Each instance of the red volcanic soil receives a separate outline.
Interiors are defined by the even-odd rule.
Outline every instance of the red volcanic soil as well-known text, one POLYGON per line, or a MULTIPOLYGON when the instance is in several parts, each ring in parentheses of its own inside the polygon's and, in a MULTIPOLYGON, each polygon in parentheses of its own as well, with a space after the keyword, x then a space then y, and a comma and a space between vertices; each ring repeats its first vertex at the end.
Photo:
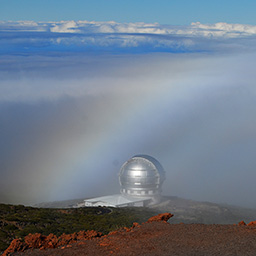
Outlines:
MULTIPOLYGON (((73 234, 57 238, 53 235, 39 238, 40 234, 28 236, 25 240, 26 242, 17 241, 20 250, 24 250, 24 252, 16 252, 10 255, 20 256, 22 255, 45 256, 81 256, 85 255, 90 256, 97 256, 118 255, 123 256, 136 255, 182 255, 186 256, 217 255, 249 255, 256 256, 256 226, 256 222, 249 225, 241 222, 240 225, 216 225, 194 224, 170 224, 166 222, 172 215, 170 214, 165 214, 150 218, 148 222, 141 225, 136 223, 130 228, 124 228, 120 230, 112 232, 106 236, 102 236, 98 233, 94 231, 73 234), (34 246, 41 249, 32 249, 34 246), (46 247, 58 247, 53 249, 46 247)), ((9 255, 7 251, 5 255, 9 255)))

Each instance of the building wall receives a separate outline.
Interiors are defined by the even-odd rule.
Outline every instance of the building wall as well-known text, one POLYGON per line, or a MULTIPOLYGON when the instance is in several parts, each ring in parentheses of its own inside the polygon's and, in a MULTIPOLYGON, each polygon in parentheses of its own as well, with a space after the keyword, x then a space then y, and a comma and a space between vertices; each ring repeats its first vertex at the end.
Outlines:
POLYGON ((100 201, 95 202, 91 202, 85 201, 85 202, 84 206, 87 207, 96 207, 100 206, 113 207, 131 207, 129 206, 138 207, 142 207, 148 205, 148 200, 144 200, 146 201, 133 202, 125 204, 117 205, 112 205, 106 202, 100 201))

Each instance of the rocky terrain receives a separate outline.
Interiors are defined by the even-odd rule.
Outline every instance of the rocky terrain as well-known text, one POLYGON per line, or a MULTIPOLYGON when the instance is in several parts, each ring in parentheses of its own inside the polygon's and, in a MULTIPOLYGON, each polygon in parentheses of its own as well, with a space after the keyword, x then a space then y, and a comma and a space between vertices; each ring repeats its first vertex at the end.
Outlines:
POLYGON ((106 236, 94 231, 81 232, 70 235, 64 235, 57 237, 52 234, 48 236, 43 236, 39 234, 29 235, 25 237, 24 241, 17 239, 13 241, 8 249, 4 252, 3 256, 11 255, 16 256, 26 255, 41 256, 52 256, 91 255, 95 256, 108 255, 186 255, 242 255, 255 255, 256 251, 256 222, 252 222, 247 225, 243 220, 239 224, 231 225, 220 225, 212 224, 208 225, 202 224, 170 224, 167 220, 174 215, 167 213, 151 217, 147 222, 142 224, 134 223, 132 227, 128 228, 122 228, 116 231, 111 232, 106 236))
MULTIPOLYGON (((11 248, 15 248, 15 255, 20 253, 30 255, 108 255, 109 253, 119 255, 168 255, 169 251, 177 255, 203 255, 208 249, 213 253, 208 255, 220 255, 213 249, 216 237, 221 237, 218 241, 227 247, 229 243, 235 246, 236 253, 230 249, 232 253, 222 252, 222 255, 256 255, 256 251, 251 241, 255 242, 255 227, 256 209, 249 209, 227 205, 222 205, 206 202, 200 202, 168 196, 163 198, 162 202, 149 208, 138 207, 128 208, 94 207, 72 208, 72 201, 57 202, 58 206, 68 204, 67 208, 40 208, 0 204, 0 255, 11 243, 11 248), (175 218, 171 218, 170 223, 146 222, 148 218, 162 212, 172 212, 175 218), (246 246, 247 253, 243 254, 239 248, 246 246), (166 251, 163 247, 163 243, 168 243, 166 251), (100 246, 98 241, 105 241, 100 246), (182 247, 187 252, 182 254, 182 247), (133 248, 133 243, 137 251, 133 248), (198 244, 195 248, 193 244, 198 244), (152 252, 148 252, 150 247, 152 252), (187 253, 191 250, 192 254, 187 253), (121 248, 115 250, 112 248, 121 248)), ((47 206, 53 206, 57 203, 47 203, 47 206)), ((74 203, 80 202, 76 199, 74 203)))
POLYGON ((143 222, 157 213, 153 210, 142 208, 119 208, 97 207, 76 208, 60 209, 26 207, 21 205, 12 205, 0 204, 0 254, 8 247, 13 239, 18 238, 22 238, 22 239, 30 233, 39 233, 45 236, 47 236, 52 233, 57 236, 64 234, 70 234, 84 230, 95 230, 105 235, 112 231, 125 226, 131 226, 133 222, 143 222))

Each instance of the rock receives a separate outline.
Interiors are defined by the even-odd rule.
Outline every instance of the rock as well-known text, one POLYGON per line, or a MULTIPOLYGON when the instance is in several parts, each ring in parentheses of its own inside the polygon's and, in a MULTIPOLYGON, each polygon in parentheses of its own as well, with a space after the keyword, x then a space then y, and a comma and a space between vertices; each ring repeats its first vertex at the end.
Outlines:
POLYGON ((55 236, 57 235, 55 235, 51 233, 52 234, 50 234, 46 237, 45 242, 47 246, 47 248, 55 248, 59 246, 58 243, 58 238, 55 236))
POLYGON ((167 222, 172 216, 173 218, 173 214, 169 213, 162 213, 164 214, 159 214, 148 219, 147 223, 158 221, 156 222, 167 222))
POLYGON ((77 241, 77 234, 75 233, 71 234, 63 234, 59 237, 58 241, 58 245, 61 246, 67 245, 73 243, 77 241))
POLYGON ((140 227, 140 224, 136 222, 134 222, 132 226, 132 228, 139 227, 140 227))
POLYGON ((24 240, 25 240, 25 244, 29 247, 27 248, 40 248, 45 245, 45 242, 46 236, 45 236, 41 234, 38 233, 34 234, 30 234, 26 236, 24 240))
POLYGON ((14 252, 23 251, 27 248, 26 247, 23 242, 19 239, 14 239, 11 243, 9 247, 6 249, 2 255, 2 256, 6 256, 9 255, 14 252))
POLYGON ((240 221, 238 224, 238 226, 246 226, 246 223, 244 221, 240 221))
POLYGON ((256 221, 253 221, 249 223, 246 225, 249 226, 256 227, 256 221))
POLYGON ((101 237, 103 234, 100 232, 98 232, 93 230, 89 230, 87 231, 82 231, 78 232, 78 240, 90 240, 97 237, 101 237))
POLYGON ((58 242, 58 246, 66 245, 74 243, 77 241, 82 240, 80 241, 86 240, 90 240, 97 237, 101 237, 103 233, 92 230, 87 230, 89 231, 80 231, 76 233, 70 234, 63 234, 59 237, 58 242))
POLYGON ((108 235, 109 236, 114 235, 120 232, 121 231, 116 230, 115 231, 111 231, 108 235))
POLYGON ((53 234, 49 234, 48 236, 44 236, 44 235, 38 233, 34 234, 30 234, 25 237, 23 242, 19 239, 17 239, 13 240, 9 247, 4 252, 3 256, 6 256, 14 252, 19 252, 23 251, 27 249, 40 249, 42 250, 48 248, 56 248, 60 246, 65 247, 70 247, 70 244, 74 243, 80 240, 82 241, 86 240, 90 240, 97 237, 101 237, 102 233, 92 230, 90 231, 81 231, 76 233, 70 234, 63 234, 58 238, 53 234))

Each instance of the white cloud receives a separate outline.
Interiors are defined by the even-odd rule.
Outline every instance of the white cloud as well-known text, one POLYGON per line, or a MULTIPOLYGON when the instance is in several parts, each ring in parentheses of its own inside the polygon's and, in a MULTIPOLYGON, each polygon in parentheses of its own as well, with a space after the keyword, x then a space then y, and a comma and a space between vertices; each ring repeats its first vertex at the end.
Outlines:
POLYGON ((135 23, 119 23, 112 21, 107 22, 85 21, 34 22, 30 21, 8 22, 0 21, 0 29, 2 33, 2 40, 0 43, 0 53, 13 52, 40 52, 40 54, 51 51, 55 51, 57 46, 59 51, 80 51, 105 50, 113 52, 115 51, 140 52, 174 52, 223 51, 246 50, 255 48, 254 37, 256 34, 256 26, 249 25, 221 23, 211 24, 202 24, 198 22, 193 23, 189 26, 179 26, 161 25, 157 23, 153 23, 149 24, 141 22, 135 23), (251 38, 245 42, 244 38, 251 38))
POLYGON ((0 27, 2 31, 12 30, 31 31, 50 31, 54 33, 80 33, 84 34, 89 33, 123 33, 128 34, 132 33, 139 34, 171 35, 180 35, 211 36, 238 37, 246 35, 256 35, 256 26, 251 25, 222 23, 208 24, 202 24, 199 22, 195 22, 188 26, 179 26, 163 25, 156 23, 145 23, 141 22, 133 23, 119 23, 112 21, 107 22, 85 21, 76 21, 70 20, 72 21, 46 22, 23 21, 15 22, 10 22, 0 21, 0 27))
POLYGON ((107 22, 85 21, 34 22, 24 21, 18 22, 0 22, 0 29, 2 32, 2 40, 0 43, 0 53, 13 52, 12 48, 20 53, 38 52, 42 54, 56 51, 67 52, 73 51, 82 52, 90 51, 125 52, 131 53, 136 52, 203 52, 223 52, 239 50, 247 51, 251 49, 255 49, 254 35, 256 34, 256 26, 220 23, 209 25, 202 24, 198 22, 193 23, 189 26, 179 26, 161 25, 157 23, 148 24, 143 22, 133 23, 119 23, 112 21, 107 22), (247 38, 251 40, 243 40, 247 38))
POLYGON ((34 21, 23 21, 15 22, 7 21, 9 22, 4 21, 0 21, 0 31, 5 32, 19 31, 22 32, 29 31, 34 32, 32 31, 42 32, 47 31, 48 24, 46 23, 38 23, 34 21))
POLYGON ((55 24, 53 23, 51 28, 50 29, 51 32, 64 33, 77 33, 81 31, 79 30, 76 22, 74 21, 63 21, 57 24, 55 24))
POLYGON ((256 26, 251 25, 235 24, 231 24, 220 22, 221 23, 209 24, 201 24, 200 22, 196 22, 191 24, 192 28, 196 30, 201 29, 204 35, 222 36, 231 37, 236 37, 248 35, 255 35, 256 33, 256 26))

